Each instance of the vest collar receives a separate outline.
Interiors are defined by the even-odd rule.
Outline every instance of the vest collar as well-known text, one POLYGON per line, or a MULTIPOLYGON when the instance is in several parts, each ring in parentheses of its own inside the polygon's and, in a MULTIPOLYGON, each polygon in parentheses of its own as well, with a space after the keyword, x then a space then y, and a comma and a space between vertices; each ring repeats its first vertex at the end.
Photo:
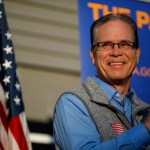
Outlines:
POLYGON ((102 90, 96 82, 90 77, 88 77, 84 83, 83 85, 89 96, 91 101, 98 103, 101 103, 110 105, 110 102, 108 98, 107 98, 102 90))

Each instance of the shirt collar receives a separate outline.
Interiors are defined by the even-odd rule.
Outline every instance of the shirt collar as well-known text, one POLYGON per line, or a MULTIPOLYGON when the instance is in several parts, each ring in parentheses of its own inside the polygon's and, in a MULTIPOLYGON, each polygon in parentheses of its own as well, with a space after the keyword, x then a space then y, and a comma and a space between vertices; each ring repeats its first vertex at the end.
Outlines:
POLYGON ((128 92, 126 95, 128 97, 129 97, 130 100, 132 100, 134 95, 134 92, 132 88, 130 86, 128 92))
MULTIPOLYGON (((94 76, 91 78, 95 81, 105 94, 108 99, 111 100, 116 93, 120 93, 118 91, 108 84, 97 77, 95 76, 94 76)), ((134 93, 131 87, 129 87, 128 93, 125 95, 128 96, 131 101, 133 98, 134 93)))

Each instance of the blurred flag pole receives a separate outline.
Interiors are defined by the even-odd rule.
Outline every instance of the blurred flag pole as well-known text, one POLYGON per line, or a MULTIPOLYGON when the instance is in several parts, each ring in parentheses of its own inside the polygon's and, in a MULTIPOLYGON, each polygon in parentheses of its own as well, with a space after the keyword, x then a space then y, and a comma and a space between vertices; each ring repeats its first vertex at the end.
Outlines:
POLYGON ((21 89, 19 81, 16 70, 17 68, 15 61, 15 55, 10 31, 7 22, 7 20, 4 8, 4 4, 2 0, 0 0, 0 150, 32 150, 30 141, 29 136, 29 132, 23 103, 21 89))

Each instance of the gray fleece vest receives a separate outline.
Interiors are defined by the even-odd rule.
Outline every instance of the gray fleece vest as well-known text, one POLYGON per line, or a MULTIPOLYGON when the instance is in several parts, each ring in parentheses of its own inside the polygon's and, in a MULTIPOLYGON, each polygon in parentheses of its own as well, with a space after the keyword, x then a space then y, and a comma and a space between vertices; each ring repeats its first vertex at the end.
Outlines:
POLYGON ((81 87, 74 90, 71 93, 77 97, 84 105, 87 109, 97 128, 97 129, 101 136, 102 141, 110 140, 114 138, 116 136, 112 127, 112 125, 113 123, 118 124, 118 123, 122 125, 124 131, 128 130, 129 129, 137 124, 142 121, 142 119, 148 112, 149 105, 148 105, 143 102, 134 94, 132 106, 132 120, 133 124, 131 124, 121 112, 110 104, 110 102, 105 95, 98 85, 95 82, 92 78, 88 78, 81 87))

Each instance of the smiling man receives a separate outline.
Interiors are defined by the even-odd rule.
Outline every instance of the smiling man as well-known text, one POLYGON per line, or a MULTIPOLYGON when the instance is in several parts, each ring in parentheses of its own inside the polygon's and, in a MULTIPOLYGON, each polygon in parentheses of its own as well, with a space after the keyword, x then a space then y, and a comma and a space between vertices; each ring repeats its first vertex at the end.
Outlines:
POLYGON ((149 144, 150 146, 150 106, 146 104, 138 98, 130 85, 133 70, 134 70, 139 60, 140 52, 138 40, 137 29, 136 23, 128 16, 123 14, 109 14, 97 20, 91 25, 91 47, 90 54, 93 65, 95 65, 97 72, 96 76, 88 77, 81 87, 69 92, 63 93, 58 100, 54 114, 54 134, 57 147, 64 150, 80 150, 78 149, 86 150, 90 149, 97 150, 133 150, 150 149, 149 144))

